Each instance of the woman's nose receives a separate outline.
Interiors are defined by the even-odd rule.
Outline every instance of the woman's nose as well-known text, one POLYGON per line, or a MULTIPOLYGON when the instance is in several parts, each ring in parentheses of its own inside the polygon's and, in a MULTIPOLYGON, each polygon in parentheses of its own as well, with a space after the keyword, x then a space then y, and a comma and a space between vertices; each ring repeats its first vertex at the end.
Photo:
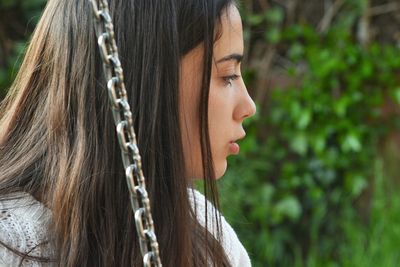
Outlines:
POLYGON ((256 106, 253 100, 249 94, 245 85, 243 81, 242 83, 242 87, 240 91, 241 92, 240 96, 240 100, 237 107, 235 119, 238 120, 242 121, 247 118, 252 116, 255 115, 256 111, 256 106))

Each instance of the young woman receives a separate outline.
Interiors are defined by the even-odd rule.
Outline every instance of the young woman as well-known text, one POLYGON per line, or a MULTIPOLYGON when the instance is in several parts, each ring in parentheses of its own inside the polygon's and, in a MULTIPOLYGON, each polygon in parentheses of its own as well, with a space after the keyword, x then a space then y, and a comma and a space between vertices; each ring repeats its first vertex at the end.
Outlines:
MULTIPOLYGON (((0 127, 0 265, 9 266, 130 266, 142 266, 142 259, 112 115, 109 107, 105 80, 94 31, 92 11, 88 1, 64 1, 50 0, 34 33, 18 76, 2 105, 0 127)), ((243 120, 255 114, 255 106, 248 94, 240 72, 240 62, 243 52, 243 36, 240 16, 234 2, 229 0, 117 0, 109 2, 130 105, 135 119, 135 130, 142 161, 163 266, 250 266, 250 259, 232 229, 214 207, 218 205, 215 181, 223 175, 227 167, 226 157, 239 152, 238 140, 244 137, 243 120), (192 188, 194 179, 205 179, 205 195, 213 204, 192 188)))

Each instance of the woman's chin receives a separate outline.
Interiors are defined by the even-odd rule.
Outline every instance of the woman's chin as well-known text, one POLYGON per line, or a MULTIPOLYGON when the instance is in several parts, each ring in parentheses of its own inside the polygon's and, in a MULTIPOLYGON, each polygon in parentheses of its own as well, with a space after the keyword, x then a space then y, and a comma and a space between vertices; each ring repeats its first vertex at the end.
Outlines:
MULTIPOLYGON (((225 173, 227 169, 227 161, 225 158, 224 160, 218 161, 218 163, 214 165, 215 177, 216 180, 220 179, 225 173)), ((197 172, 189 173, 187 173, 187 177, 192 180, 204 180, 203 170, 197 170, 197 172)))
POLYGON ((226 159, 222 161, 217 165, 216 163, 215 169, 215 173, 216 173, 215 177, 216 179, 220 179, 225 173, 227 169, 227 161, 226 159))

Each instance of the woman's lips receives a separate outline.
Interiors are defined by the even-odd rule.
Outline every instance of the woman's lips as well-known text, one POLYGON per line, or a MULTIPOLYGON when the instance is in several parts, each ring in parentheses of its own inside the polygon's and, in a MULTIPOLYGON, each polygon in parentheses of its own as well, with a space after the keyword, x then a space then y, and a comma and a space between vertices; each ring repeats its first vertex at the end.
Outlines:
POLYGON ((237 143, 232 141, 232 142, 229 143, 229 149, 230 153, 235 155, 239 154, 240 148, 240 147, 237 143))
POLYGON ((229 143, 229 152, 234 155, 235 155, 239 154, 240 150, 240 147, 238 143, 236 142, 239 140, 243 139, 245 137, 246 133, 244 132, 243 131, 242 135, 237 138, 233 139, 229 143))

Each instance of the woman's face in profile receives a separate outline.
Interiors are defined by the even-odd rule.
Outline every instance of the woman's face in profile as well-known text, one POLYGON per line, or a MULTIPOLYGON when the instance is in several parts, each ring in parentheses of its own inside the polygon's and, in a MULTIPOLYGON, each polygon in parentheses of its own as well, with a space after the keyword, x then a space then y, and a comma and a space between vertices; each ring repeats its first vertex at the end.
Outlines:
MULTIPOLYGON (((214 50, 208 108, 208 119, 211 148, 214 164, 215 174, 218 179, 225 173, 227 166, 227 156, 239 153, 239 147, 236 141, 244 137, 245 132, 242 126, 244 119, 253 115, 256 109, 253 101, 249 96, 241 75, 240 64, 243 53, 243 32, 240 14, 235 6, 231 5, 221 16, 222 34, 214 44, 214 50)), ((180 85, 180 121, 182 132, 183 146, 188 178, 203 178, 199 128, 199 112, 203 49, 202 46, 198 46, 182 58, 181 62, 180 85)))

